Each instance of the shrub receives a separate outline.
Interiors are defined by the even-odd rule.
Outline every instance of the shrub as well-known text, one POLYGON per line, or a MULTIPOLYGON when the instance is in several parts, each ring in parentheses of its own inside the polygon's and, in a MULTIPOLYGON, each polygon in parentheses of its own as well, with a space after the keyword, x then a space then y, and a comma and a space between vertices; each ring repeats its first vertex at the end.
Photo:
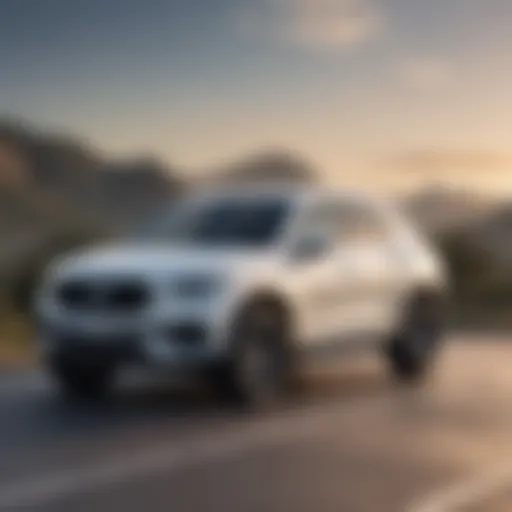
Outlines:
POLYGON ((54 258, 64 255, 68 252, 88 244, 97 238, 97 234, 86 231, 66 231, 54 234, 41 244, 37 250, 27 255, 19 264, 8 280, 6 288, 6 300, 13 309, 17 312, 25 315, 30 314, 33 301, 34 293, 41 280, 43 273, 54 258))
POLYGON ((512 311, 512 281, 502 267, 496 263, 491 251, 487 250, 485 246, 478 244, 469 232, 461 232, 449 233, 436 237, 436 242, 447 264, 451 280, 452 290, 455 301, 455 305, 458 310, 470 310, 482 313, 494 309, 504 311, 508 309, 512 311))

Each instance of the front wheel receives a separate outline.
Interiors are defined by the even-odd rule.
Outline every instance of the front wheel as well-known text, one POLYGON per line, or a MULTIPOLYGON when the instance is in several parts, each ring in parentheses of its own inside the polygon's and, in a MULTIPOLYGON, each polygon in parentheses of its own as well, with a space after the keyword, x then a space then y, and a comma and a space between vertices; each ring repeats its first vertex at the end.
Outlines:
POLYGON ((438 353, 444 332, 444 319, 443 302, 435 297, 423 296, 411 301, 406 308, 404 320, 399 330, 391 340, 387 348, 387 356, 393 374, 400 380, 406 382, 415 382, 423 380, 429 374, 438 353))
POLYGON ((284 316, 280 310, 272 304, 262 303, 255 303, 245 308, 240 314, 233 328, 229 359, 222 369, 218 370, 215 375, 216 386, 224 395, 240 404, 258 408, 266 407, 277 402, 284 397, 289 387, 291 376, 291 361, 287 333, 287 328, 284 316))

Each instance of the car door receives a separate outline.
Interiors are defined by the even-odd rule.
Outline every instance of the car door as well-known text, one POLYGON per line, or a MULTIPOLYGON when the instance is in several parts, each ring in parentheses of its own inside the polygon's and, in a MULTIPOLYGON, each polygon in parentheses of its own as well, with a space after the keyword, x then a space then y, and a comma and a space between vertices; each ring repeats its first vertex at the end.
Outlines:
POLYGON ((343 280, 343 268, 339 265, 338 224, 338 204, 333 201, 323 201, 312 206, 302 217, 292 244, 293 252, 288 270, 293 278, 288 280, 291 287, 290 296, 294 297, 297 314, 298 329, 301 340, 308 348, 318 348, 332 342, 340 332, 339 305, 340 284, 343 280))
POLYGON ((401 289, 399 277, 395 263, 395 247, 393 227, 380 209, 370 202, 353 200, 344 202, 340 220, 340 250, 341 266, 349 271, 349 276, 345 279, 343 300, 340 301, 340 319, 343 323, 342 332, 353 334, 354 339, 358 338, 362 342, 388 332, 395 323, 397 304, 400 299, 401 289))

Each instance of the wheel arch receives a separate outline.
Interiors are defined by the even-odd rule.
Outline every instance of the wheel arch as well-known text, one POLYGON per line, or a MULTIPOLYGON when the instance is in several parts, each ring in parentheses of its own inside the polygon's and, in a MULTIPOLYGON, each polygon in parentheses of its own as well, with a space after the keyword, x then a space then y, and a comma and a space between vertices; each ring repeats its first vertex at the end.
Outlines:
POLYGON ((271 287, 258 288, 251 291, 245 295, 236 309, 235 318, 246 308, 256 304, 262 304, 269 305, 279 311, 285 326, 289 341, 295 339, 297 326, 297 316, 291 300, 281 291, 271 287))
POLYGON ((413 287, 410 291, 406 299, 408 303, 418 301, 432 303, 443 307, 447 306, 448 296, 447 290, 442 286, 435 284, 429 284, 421 283, 413 287))

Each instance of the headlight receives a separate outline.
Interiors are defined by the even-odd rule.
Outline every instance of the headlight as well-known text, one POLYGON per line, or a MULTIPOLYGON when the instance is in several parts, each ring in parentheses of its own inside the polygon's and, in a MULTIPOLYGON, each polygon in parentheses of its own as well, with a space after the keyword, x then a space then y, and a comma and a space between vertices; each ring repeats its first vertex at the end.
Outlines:
POLYGON ((171 284, 171 293, 178 298, 189 299, 196 299, 209 298, 220 294, 225 284, 224 280, 211 276, 187 276, 174 279, 171 284))

